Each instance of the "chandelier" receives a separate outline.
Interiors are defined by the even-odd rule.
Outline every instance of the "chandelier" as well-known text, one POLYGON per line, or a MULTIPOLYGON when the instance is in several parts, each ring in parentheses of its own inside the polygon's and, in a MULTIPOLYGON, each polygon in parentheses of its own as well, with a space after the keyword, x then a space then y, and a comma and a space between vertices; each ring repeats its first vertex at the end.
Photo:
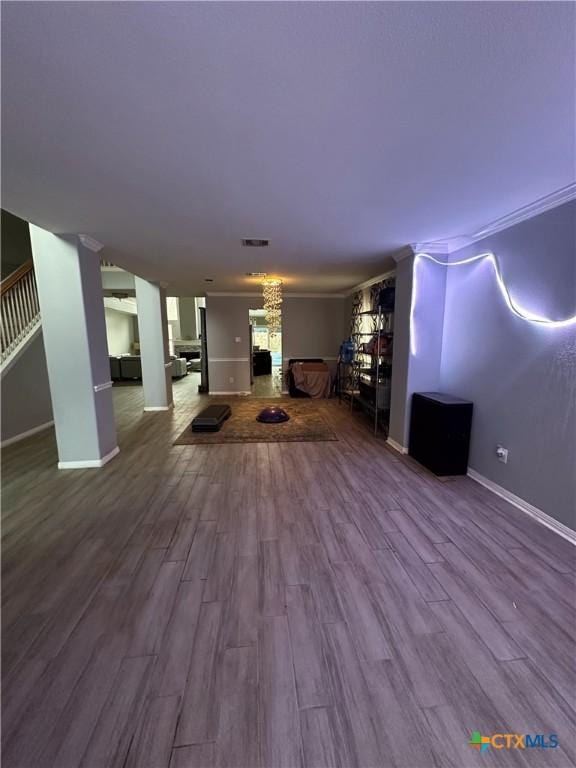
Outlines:
POLYGON ((263 306, 265 313, 266 322, 271 332, 279 332, 281 327, 282 280, 275 278, 267 278, 262 281, 263 297, 263 306))

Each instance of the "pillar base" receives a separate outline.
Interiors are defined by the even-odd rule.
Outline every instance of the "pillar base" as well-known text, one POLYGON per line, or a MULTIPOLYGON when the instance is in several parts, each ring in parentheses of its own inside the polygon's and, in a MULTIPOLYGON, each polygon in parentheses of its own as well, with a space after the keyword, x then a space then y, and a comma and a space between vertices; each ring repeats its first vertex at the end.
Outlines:
POLYGON ((73 469, 94 468, 98 468, 103 466, 116 456, 121 451, 117 445, 115 448, 103 457, 99 459, 76 461, 58 461, 58 469, 73 469))
POLYGON ((171 405, 163 406, 147 406, 143 408, 144 412, 150 412, 167 411, 171 410, 174 406, 173 407, 173 403, 169 404, 171 405))

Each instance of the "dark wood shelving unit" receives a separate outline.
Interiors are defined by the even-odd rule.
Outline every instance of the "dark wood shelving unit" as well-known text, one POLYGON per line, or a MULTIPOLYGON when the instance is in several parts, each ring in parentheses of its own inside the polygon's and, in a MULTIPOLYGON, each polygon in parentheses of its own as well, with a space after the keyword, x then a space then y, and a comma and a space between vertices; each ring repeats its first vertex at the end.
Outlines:
POLYGON ((390 404, 390 392, 392 372, 393 311, 380 309, 359 312, 355 315, 358 321, 351 336, 355 344, 355 353, 353 367, 353 383, 350 399, 351 410, 357 404, 373 421, 374 435, 381 430, 387 431, 389 422, 390 404), (362 328, 362 319, 366 317, 372 318, 372 327, 369 331, 362 328), (372 339, 366 344, 363 339, 372 339))

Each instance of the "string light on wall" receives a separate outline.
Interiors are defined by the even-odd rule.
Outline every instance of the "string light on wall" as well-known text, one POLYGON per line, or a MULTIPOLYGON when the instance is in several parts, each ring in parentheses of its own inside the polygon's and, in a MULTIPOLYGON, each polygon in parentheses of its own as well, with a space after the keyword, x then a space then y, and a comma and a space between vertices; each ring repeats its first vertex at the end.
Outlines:
POLYGON ((263 299, 263 305, 267 325, 272 332, 279 332, 281 325, 282 284, 282 282, 279 278, 267 278, 262 281, 263 299))
POLYGON ((444 267, 455 267, 467 265, 482 260, 486 260, 491 264, 499 290, 510 312, 525 321, 552 329, 565 328, 576 324, 576 315, 560 320, 554 320, 535 313, 525 308, 516 300, 512 297, 504 281, 497 258, 492 252, 486 252, 461 260, 449 262, 442 261, 427 253, 423 252, 415 254, 413 266, 413 275, 410 317, 410 336, 411 352, 414 356, 417 351, 417 344, 415 322, 415 312, 418 295, 418 266, 422 260, 427 260, 444 267))

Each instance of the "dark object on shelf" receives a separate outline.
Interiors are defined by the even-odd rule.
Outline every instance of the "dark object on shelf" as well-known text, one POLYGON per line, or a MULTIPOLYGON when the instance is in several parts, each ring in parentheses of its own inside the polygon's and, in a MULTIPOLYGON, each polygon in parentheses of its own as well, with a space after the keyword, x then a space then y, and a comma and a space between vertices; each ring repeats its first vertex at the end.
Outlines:
POLYGON ((354 342, 350 339, 349 339, 341 343, 340 350, 340 361, 343 363, 351 363, 354 358, 354 342))
POLYGON ((272 359, 270 351, 266 350, 254 350, 253 353, 252 362, 253 376, 270 375, 272 372, 272 359))
POLYGON ((430 392, 428 393, 413 393, 412 400, 409 445, 409 455, 437 475, 465 475, 467 471, 473 406, 472 402, 440 393, 430 392))
POLYGON ((395 302, 395 286, 386 286, 381 288, 378 295, 378 305, 382 312, 391 312, 394 310, 395 302))
POLYGON ((296 387, 292 370, 291 369, 292 364, 298 362, 307 362, 322 363, 325 361, 321 358, 290 358, 287 365, 289 366, 287 376, 288 377, 289 393, 290 397, 295 398, 309 398, 309 395, 296 387))
POLYGON ((258 422, 273 424, 280 423, 288 421, 290 417, 284 409, 276 406, 271 406, 263 409, 256 418, 258 422))
POLYGON ((219 431, 224 421, 230 417, 231 413, 231 409, 229 405, 223 404, 221 405, 211 405, 206 408, 192 420, 191 427, 193 432, 215 432, 219 431))

